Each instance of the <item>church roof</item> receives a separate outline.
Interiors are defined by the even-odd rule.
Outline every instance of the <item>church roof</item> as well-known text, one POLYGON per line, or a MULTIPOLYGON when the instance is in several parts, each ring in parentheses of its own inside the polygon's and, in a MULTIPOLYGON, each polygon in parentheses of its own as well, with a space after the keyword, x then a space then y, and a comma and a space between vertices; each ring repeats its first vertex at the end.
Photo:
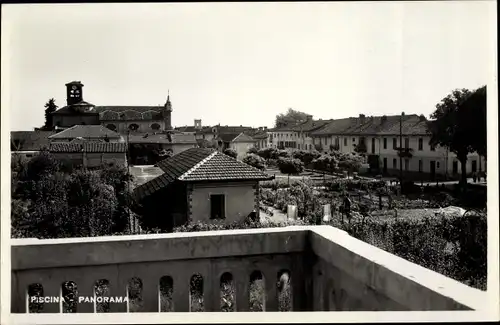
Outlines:
POLYGON ((159 112, 163 109, 163 106, 95 106, 95 110, 98 114, 99 113, 110 110, 110 111, 119 112, 124 112, 130 110, 137 111, 142 113, 143 112, 149 111, 151 110, 159 112))
POLYGON ((134 191, 133 196, 136 202, 147 196, 148 196, 176 181, 187 182, 218 181, 222 181, 239 180, 243 181, 248 180, 266 180, 274 178, 274 176, 269 175, 255 168, 213 149, 201 148, 191 148, 164 160, 160 161, 157 165, 161 168, 164 173, 156 178, 137 187, 134 191))
POLYGON ((65 106, 51 113, 51 114, 55 115, 59 115, 64 114, 62 115, 84 114, 89 114, 93 115, 97 114, 94 110, 94 105, 88 102, 84 101, 81 101, 75 104, 65 106))
POLYGON ((58 133, 51 135, 48 139, 57 139, 82 138, 86 139, 91 138, 101 138, 118 139, 122 137, 117 133, 101 125, 76 125, 58 133))
POLYGON ((163 106, 96 106, 94 109, 95 112, 99 113, 101 121, 112 121, 117 120, 124 121, 143 120, 158 121, 163 119, 162 112, 163 106))

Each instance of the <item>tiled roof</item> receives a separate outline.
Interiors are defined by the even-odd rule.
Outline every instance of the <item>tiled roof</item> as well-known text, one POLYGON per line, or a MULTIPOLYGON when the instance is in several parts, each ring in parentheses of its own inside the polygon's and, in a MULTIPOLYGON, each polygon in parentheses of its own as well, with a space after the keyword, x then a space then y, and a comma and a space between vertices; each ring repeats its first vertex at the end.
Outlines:
POLYGON ((11 134, 11 151, 36 151, 40 150, 45 147, 48 147, 49 143, 50 143, 49 136, 55 133, 52 131, 12 131, 11 134))
POLYGON ((222 140, 224 142, 231 142, 237 137, 241 134, 239 133, 222 133, 224 134, 219 134, 217 137, 218 140, 222 140))
POLYGON ((232 140, 234 142, 255 142, 255 139, 252 137, 244 133, 240 133, 237 137, 232 140))
POLYGON ((76 125, 71 127, 49 137, 51 139, 63 139, 82 138, 86 139, 93 138, 99 138, 120 139, 121 135, 101 125, 76 125))
POLYGON ((163 106, 95 106, 95 110, 97 113, 101 113, 105 111, 123 112, 131 110, 132 111, 137 111, 141 113, 143 112, 150 111, 150 110, 155 111, 159 113, 163 110, 163 106))
POLYGON ((201 181, 218 181, 241 180, 268 180, 274 177, 257 169, 220 152, 216 151, 209 156, 180 177, 179 180, 184 181, 196 182, 201 181))
POLYGON ((128 137, 128 141, 131 143, 138 143, 161 144, 170 144, 174 143, 191 144, 196 144, 196 140, 194 135, 190 134, 176 133, 175 132, 170 134, 170 139, 168 134, 164 133, 160 133, 154 134, 155 133, 139 134, 130 134, 128 137))
POLYGON ((183 126, 181 127, 177 127, 174 129, 182 132, 195 132, 199 130, 194 126, 183 126))
POLYGON ((252 138, 257 139, 267 139, 268 137, 267 131, 263 131, 265 132, 260 132, 253 135, 252 138))
POLYGON ((156 165, 161 168, 164 173, 150 181, 141 185, 134 190, 133 196, 136 201, 150 195, 176 181, 192 182, 211 181, 246 180, 264 180, 271 179, 274 177, 264 173, 257 169, 213 149, 201 148, 191 148, 160 162, 156 165))
POLYGON ((293 131, 297 131, 310 132, 318 129, 324 126, 333 120, 309 120, 292 128, 293 131))
POLYGON ((201 134, 206 133, 211 133, 214 128, 218 134, 228 133, 231 134, 238 134, 245 131, 252 130, 252 127, 244 126, 226 126, 214 125, 216 126, 209 127, 205 127, 197 132, 201 134))
POLYGON ((315 130, 316 131, 311 132, 311 135, 316 136, 328 135, 333 134, 342 134, 343 131, 347 129, 352 125, 353 125, 358 122, 356 118, 342 118, 344 119, 339 119, 333 120, 319 129, 315 130))
POLYGON ((94 109, 94 105, 90 103, 83 101, 80 102, 72 105, 65 106, 59 109, 52 113, 54 115, 60 115, 83 114, 81 113, 86 114, 93 115, 97 114, 94 109))
MULTIPOLYGON (((409 115, 408 118, 404 119, 402 125, 402 135, 429 135, 430 131, 427 125, 428 121, 426 119, 416 115, 409 115)), ((400 135, 400 125, 398 120, 397 122, 387 126, 381 130, 376 134, 380 135, 400 135)))
POLYGON ((126 144, 122 142, 123 143, 113 142, 98 142, 90 141, 88 142, 77 143, 71 142, 56 142, 50 144, 49 151, 55 153, 77 153, 81 152, 94 153, 126 153, 126 144))
MULTIPOLYGON (((356 135, 374 135, 376 134, 385 128, 392 126, 395 122, 399 124, 401 117, 400 115, 395 115, 393 116, 372 116, 364 117, 364 121, 360 118, 357 119, 357 123, 346 129, 341 134, 356 135)), ((409 118, 409 116, 405 116, 403 119, 409 118)))

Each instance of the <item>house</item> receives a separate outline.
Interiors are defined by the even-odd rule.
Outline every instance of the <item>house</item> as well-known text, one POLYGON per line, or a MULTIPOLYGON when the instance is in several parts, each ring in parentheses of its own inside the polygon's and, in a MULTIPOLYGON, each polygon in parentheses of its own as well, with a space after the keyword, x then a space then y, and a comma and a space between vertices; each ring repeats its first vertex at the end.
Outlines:
POLYGON ((215 140, 218 144, 220 150, 233 149, 237 154, 237 159, 241 160, 247 153, 249 149, 255 147, 255 139, 242 132, 238 134, 234 133, 226 133, 218 135, 215 140))
POLYGON ((56 132, 50 131, 11 131, 11 153, 14 155, 30 158, 37 154, 42 149, 48 148, 50 142, 49 137, 56 132))
MULTIPOLYGON (((427 126, 428 122, 425 117, 414 114, 409 115, 377 116, 366 116, 360 113, 359 117, 355 117, 333 120, 321 128, 311 132, 314 145, 324 151, 338 150, 345 153, 351 153, 363 148, 362 153, 366 155, 369 163, 376 165, 382 174, 399 174, 401 168, 407 176, 413 174, 417 177, 427 174, 433 179, 438 175, 454 176, 460 172, 459 165, 455 155, 442 147, 430 147, 429 142, 431 137, 427 126), (404 157, 399 157, 400 147, 405 152, 404 157)), ((467 170, 473 171, 484 170, 485 164, 475 152, 469 155, 467 170)))
POLYGON ((259 181, 274 179, 274 177, 244 163, 226 155, 217 150, 205 148, 191 148, 158 163, 158 167, 162 168, 163 174, 146 183, 141 185, 135 189, 132 196, 136 206, 134 210, 143 217, 145 226, 171 230, 175 227, 188 223, 188 221, 221 222, 229 223, 243 220, 254 210, 259 211, 259 181))
POLYGON ((268 132, 270 146, 274 148, 287 149, 312 150, 314 146, 313 139, 310 134, 314 131, 324 126, 330 122, 329 120, 313 120, 313 115, 307 115, 306 119, 304 120, 270 129, 268 132))
POLYGON ((268 141, 269 137, 267 130, 267 126, 265 129, 261 127, 257 131, 250 135, 255 141, 255 146, 257 149, 261 149, 266 148, 268 147, 269 139, 268 141))
POLYGON ((69 142, 76 139, 82 139, 92 141, 117 142, 125 142, 124 138, 119 134, 101 125, 76 125, 49 136, 49 140, 52 142, 69 142))
POLYGON ((143 144, 144 145, 149 145, 153 146, 158 149, 164 149, 170 151, 174 154, 179 153, 190 148, 194 148, 197 144, 194 134, 187 133, 181 132, 174 131, 170 132, 153 133, 137 134, 131 134, 126 136, 126 140, 131 146, 143 144))
POLYGON ((103 165, 114 165, 127 166, 126 152, 127 150, 125 142, 101 142, 80 140, 73 142, 52 142, 49 146, 49 152, 62 162, 69 163, 74 166, 82 166, 88 168, 92 168, 99 167, 103 165))

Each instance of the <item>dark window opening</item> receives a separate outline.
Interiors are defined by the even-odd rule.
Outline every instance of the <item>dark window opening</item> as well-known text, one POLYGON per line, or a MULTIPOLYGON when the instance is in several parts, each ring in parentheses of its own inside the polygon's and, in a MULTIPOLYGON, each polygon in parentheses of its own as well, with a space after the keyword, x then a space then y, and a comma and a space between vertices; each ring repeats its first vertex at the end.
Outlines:
POLYGON ((387 149, 387 138, 384 138, 383 141, 383 149, 387 149))
POLYGON ((218 195, 210 195, 211 211, 211 219, 225 219, 225 196, 220 194, 216 194, 218 195))
POLYGON ((397 168, 397 161, 395 157, 393 160, 393 168, 397 168))
POLYGON ((452 170, 453 174, 458 174, 458 161, 453 161, 453 165, 452 170))
POLYGON ((409 148, 410 147, 409 144, 409 138, 405 138, 405 148, 409 148))
POLYGON ((397 148, 397 138, 393 138, 393 149, 396 150, 397 148))
POLYGON ((418 150, 422 151, 423 149, 423 139, 420 138, 418 141, 418 150))
POLYGON ((345 138, 344 139, 344 146, 347 146, 347 140, 349 139, 345 138))

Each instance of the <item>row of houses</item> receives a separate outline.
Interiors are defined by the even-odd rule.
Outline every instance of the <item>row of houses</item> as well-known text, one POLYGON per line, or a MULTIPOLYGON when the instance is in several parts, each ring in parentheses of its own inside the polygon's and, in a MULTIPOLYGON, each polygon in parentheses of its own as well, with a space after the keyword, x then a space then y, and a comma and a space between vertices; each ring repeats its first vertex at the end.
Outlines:
MULTIPOLYGON (((323 152, 327 152, 335 150, 347 153, 358 151, 363 153, 379 166, 379 170, 385 173, 396 173, 401 169, 408 173, 426 173, 432 176, 439 175, 446 175, 452 177, 461 173, 461 166, 455 154, 443 147, 430 145, 431 134, 428 128, 428 120, 422 115, 369 116, 361 114, 359 116, 332 120, 313 120, 312 116, 308 116, 306 120, 295 124, 268 130, 268 147, 287 149, 316 150, 323 152), (398 153, 403 150, 406 154, 402 159, 398 153)), ((471 153, 468 157, 466 168, 468 173, 486 171, 486 161, 476 153, 471 153)))

